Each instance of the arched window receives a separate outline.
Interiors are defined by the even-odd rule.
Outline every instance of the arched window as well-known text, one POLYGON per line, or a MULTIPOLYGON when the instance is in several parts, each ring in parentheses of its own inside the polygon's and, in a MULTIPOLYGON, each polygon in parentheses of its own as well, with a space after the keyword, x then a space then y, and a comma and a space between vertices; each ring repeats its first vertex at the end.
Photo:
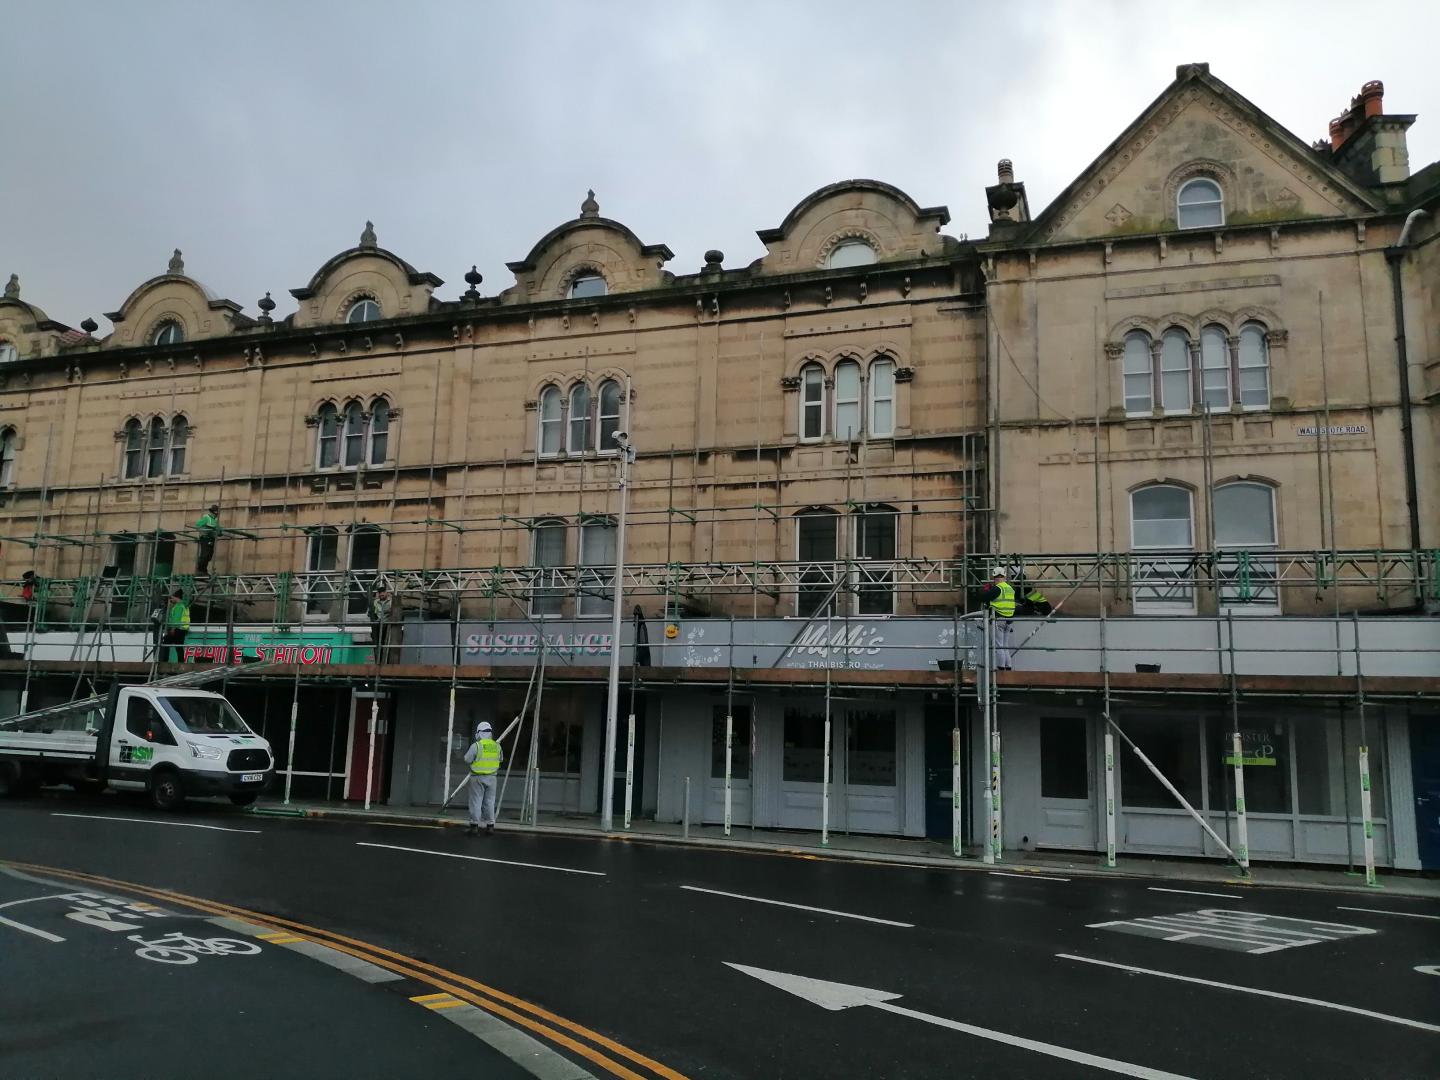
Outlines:
POLYGON ((577 299, 606 296, 608 292, 608 284, 602 275, 594 271, 590 271, 579 274, 572 280, 568 292, 568 298, 577 299))
POLYGON ((1184 330, 1172 329, 1166 332, 1162 339, 1161 360, 1161 397, 1163 410, 1168 413, 1188 412, 1191 408, 1191 361, 1189 339, 1184 330))
POLYGON ((827 259, 827 268, 835 269, 873 264, 877 259, 877 254, 871 245, 861 239, 853 239, 840 242, 832 250, 827 259))
POLYGON ((182 475, 185 471, 187 447, 189 432, 188 419, 183 415, 176 415, 171 424, 169 442, 169 475, 182 475))
POLYGON ((383 465, 387 459, 388 449, 388 432, 391 415, 391 409, 387 399, 380 397, 372 403, 369 430, 369 451, 367 457, 368 463, 373 466, 383 465))
POLYGON ((816 615, 824 608, 827 613, 835 610, 833 592, 836 580, 838 547, 838 515, 831 508, 810 508, 796 514, 796 557, 800 565, 797 589, 796 614, 803 617, 816 615))
POLYGON ((578 616, 608 616, 612 613, 614 572, 616 557, 616 525, 613 519, 594 517, 583 520, 580 531, 580 572, 578 616))
POLYGON ((1137 550, 1179 550, 1193 548, 1193 528, 1191 496, 1187 489, 1172 485, 1152 485, 1135 490, 1131 495, 1132 517, 1132 549, 1137 550))
POLYGON ((364 448, 366 429, 364 410, 360 402, 353 400, 346 405, 344 413, 343 442, 343 463, 348 469, 360 466, 364 460, 364 448))
POLYGON ((1207 178, 1195 178, 1182 185, 1177 194, 1177 226, 1182 229, 1221 226, 1225 220, 1222 190, 1216 182, 1207 178))
POLYGON ((171 319, 167 319, 158 324, 151 337, 151 344, 158 346, 164 346, 178 344, 184 341, 184 330, 178 321, 171 319))
POLYGON ((18 358, 18 349, 13 343, 4 340, 0 340, 0 364, 12 362, 18 358))
POLYGON ((591 413, 592 399, 588 385, 582 382, 574 385, 570 391, 569 404, 569 436, 566 450, 572 454, 581 454, 592 447, 592 417, 591 413))
POLYGON ((148 461, 147 476, 153 478, 163 475, 166 455, 166 427, 162 417, 157 416, 151 419, 146 440, 148 461))
POLYGON ((622 390, 618 381, 611 379, 600 384, 598 399, 599 403, 598 416, 599 423, 598 440, 596 448, 599 452, 615 453, 618 449, 618 445, 614 440, 613 435, 620 430, 622 390))
POLYGON ((565 587, 555 572, 566 565, 567 524, 561 519, 542 519, 532 526, 532 565, 535 569, 530 596, 530 614, 535 617, 561 616, 565 587))
POLYGON ((1240 392, 1240 404, 1247 409, 1267 409, 1270 403, 1269 359, 1266 328, 1257 322, 1247 322, 1240 330, 1238 352, 1238 381, 1240 392))
POLYGON ((801 439, 812 440, 820 439, 824 432, 825 394, 825 378, 823 369, 817 364, 808 364, 801 370, 800 421, 801 439))
MULTIPOLYGON (((308 529, 307 558, 306 564, 307 574, 304 585, 307 615, 329 615, 332 601, 338 591, 338 581, 332 576, 338 567, 338 529, 333 526, 319 526, 308 529)), ((330 404, 329 408, 334 415, 334 406, 330 404)))
POLYGON ((894 615, 896 595, 893 560, 897 558, 898 535, 898 516, 894 507, 881 504, 866 504, 857 509, 852 516, 854 531, 854 549, 856 560, 856 613, 860 615, 894 615))
POLYGON ((843 360, 835 365, 834 384, 834 405, 835 413, 833 431, 837 439, 848 441, 859 439, 861 428, 861 371, 859 363, 853 360, 843 360))
POLYGON ((339 415, 336 405, 327 402, 321 406, 318 412, 318 429, 316 463, 318 468, 331 468, 339 464, 339 415))
POLYGON ((143 475, 144 469, 143 447, 144 441, 144 427, 139 419, 132 418, 124 425, 124 452, 123 473, 124 479, 138 479, 143 475))
POLYGON ((561 392, 558 387, 551 385, 544 388, 540 394, 538 406, 539 427, 538 450, 541 455, 549 455, 558 454, 562 447, 562 437, 561 392))
POLYGON ((870 406, 869 431, 872 436, 880 438, 892 437, 894 429, 895 364, 892 359, 882 356, 872 362, 870 368, 870 406))
POLYGON ((16 432, 13 427, 7 427, 0 431, 0 487, 9 487, 13 485, 15 476, 16 432))
MULTIPOLYGON (((1160 484, 1137 489, 1131 493, 1131 547, 1136 552, 1181 552, 1193 549, 1193 512, 1191 494, 1186 488, 1160 484)), ((1131 569, 1134 607, 1137 613, 1188 613, 1194 610, 1193 574, 1190 557, 1152 558, 1135 559, 1131 569)))
POLYGON ((377 301, 370 297, 362 297, 354 302, 349 308, 345 319, 346 323, 355 324, 379 320, 382 316, 381 308, 377 301))
POLYGON ((1123 361, 1123 384, 1126 414, 1134 416, 1150 415, 1153 408, 1154 383, 1152 342, 1148 334, 1141 331, 1131 331, 1124 340, 1123 361))
POLYGON ((1202 402, 1211 411, 1227 410, 1230 404, 1231 370, 1227 333, 1223 327, 1208 324, 1201 332, 1202 402))
POLYGON ((1274 490, 1270 486, 1252 482, 1232 482, 1215 487, 1212 498, 1215 545, 1218 551, 1233 554, 1221 554, 1217 561, 1217 571, 1221 579, 1220 600, 1224 609, 1260 614, 1279 610, 1276 559, 1265 554, 1278 545, 1274 490))

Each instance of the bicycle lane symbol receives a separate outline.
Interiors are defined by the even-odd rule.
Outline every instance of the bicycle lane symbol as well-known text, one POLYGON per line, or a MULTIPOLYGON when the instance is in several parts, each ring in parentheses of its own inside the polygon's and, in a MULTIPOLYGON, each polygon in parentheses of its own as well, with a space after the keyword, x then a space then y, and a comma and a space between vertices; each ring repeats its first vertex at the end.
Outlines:
POLYGON ((138 943, 141 947, 134 950, 137 957, 154 962, 183 965, 196 964, 201 956, 245 956, 259 954, 262 950, 258 944, 229 938, 199 938, 177 931, 152 940, 147 940, 140 934, 128 935, 127 940, 138 943))

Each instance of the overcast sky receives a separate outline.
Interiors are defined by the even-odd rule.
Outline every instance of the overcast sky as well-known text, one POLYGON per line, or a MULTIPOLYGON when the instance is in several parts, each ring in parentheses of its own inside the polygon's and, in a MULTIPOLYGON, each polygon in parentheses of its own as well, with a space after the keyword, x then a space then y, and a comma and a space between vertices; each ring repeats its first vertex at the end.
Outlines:
POLYGON ((699 270, 706 248, 723 248, 728 266, 744 265, 764 252, 754 230, 776 226, 801 197, 833 180, 867 176, 896 184, 923 205, 948 204, 953 235, 985 232, 984 185, 994 182, 996 159, 1010 157, 1037 213, 1172 80, 1177 63, 1208 60, 1213 72, 1308 142, 1319 139, 1367 79, 1384 80, 1387 111, 1420 113, 1409 139, 1414 167, 1440 158, 1440 2, 1390 0, 1380 20, 1364 3, 1188 2, 951 3, 772 0, 757 2, 301 2, 0 0, 0 280, 18 272, 25 298, 69 325, 116 308, 180 246, 189 273, 254 316, 256 298, 271 290, 283 316, 295 308, 288 294, 374 219, 381 245, 447 281, 439 296, 458 297, 464 271, 477 262, 489 295, 514 283, 503 263, 523 257, 542 234, 575 214, 588 186, 596 190, 603 214, 629 224, 644 242, 670 244, 677 274, 699 270))

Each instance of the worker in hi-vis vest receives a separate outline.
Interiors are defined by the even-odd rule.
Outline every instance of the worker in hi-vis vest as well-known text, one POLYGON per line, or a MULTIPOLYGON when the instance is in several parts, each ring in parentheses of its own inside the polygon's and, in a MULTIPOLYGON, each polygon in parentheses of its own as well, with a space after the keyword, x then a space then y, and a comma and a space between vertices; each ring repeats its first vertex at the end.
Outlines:
POLYGON ((1001 567, 997 567, 992 571, 991 580, 981 591, 982 602, 988 605, 992 619, 991 631, 995 666, 998 670, 1010 670, 1012 661, 1011 648, 1012 620, 1016 613, 1017 605, 1016 591, 1008 580, 1007 572, 1001 567))
POLYGON ((488 722, 481 722, 477 727, 474 740, 465 753, 464 760, 470 766, 469 815, 468 835, 475 836, 483 823, 487 834, 493 833, 497 816, 496 804, 498 771, 503 759, 503 751, 499 742, 492 738, 492 728, 488 722))

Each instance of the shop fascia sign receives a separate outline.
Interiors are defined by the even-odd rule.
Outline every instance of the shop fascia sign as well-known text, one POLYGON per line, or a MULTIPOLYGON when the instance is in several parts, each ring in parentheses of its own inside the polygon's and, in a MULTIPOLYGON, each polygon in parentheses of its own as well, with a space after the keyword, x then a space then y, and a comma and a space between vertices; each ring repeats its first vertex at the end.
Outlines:
MULTIPOLYGON (((542 637, 539 633, 518 632, 514 633, 472 633, 465 637, 465 651, 467 655, 531 656, 539 654, 542 637)), ((607 632, 551 633, 542 635, 549 654, 560 656, 589 656, 610 655, 613 636, 607 632)))
POLYGON ((847 625, 836 626, 825 623, 815 623, 808 626, 786 650, 783 659, 788 661, 813 657, 818 658, 872 656, 879 655, 885 639, 878 625, 851 622, 847 625))
POLYGON ((312 666, 357 661, 351 654, 354 641, 346 634, 299 635, 280 633, 235 632, 228 641, 223 631, 210 630, 191 635, 192 641, 181 650, 182 661, 190 663, 238 664, 257 660, 289 665, 312 666))

